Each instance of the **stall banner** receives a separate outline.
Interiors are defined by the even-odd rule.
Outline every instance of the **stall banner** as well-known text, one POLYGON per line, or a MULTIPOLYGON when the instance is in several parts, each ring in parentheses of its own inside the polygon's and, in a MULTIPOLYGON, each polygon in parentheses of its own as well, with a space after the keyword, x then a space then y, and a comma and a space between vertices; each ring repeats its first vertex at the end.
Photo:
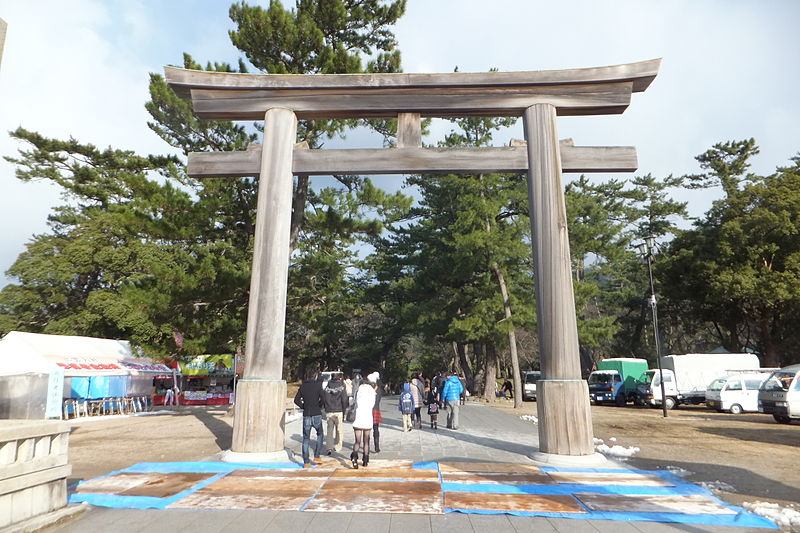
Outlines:
POLYGON ((181 371, 183 375, 233 374, 233 356, 229 354, 224 355, 200 355, 186 361, 180 363, 181 371))
POLYGON ((184 400, 191 401, 203 401, 207 400, 209 396, 206 391, 184 391, 184 400))
POLYGON ((45 416, 47 418, 61 418, 62 414, 62 403, 64 384, 64 369, 56 367, 49 373, 47 398, 45 416))

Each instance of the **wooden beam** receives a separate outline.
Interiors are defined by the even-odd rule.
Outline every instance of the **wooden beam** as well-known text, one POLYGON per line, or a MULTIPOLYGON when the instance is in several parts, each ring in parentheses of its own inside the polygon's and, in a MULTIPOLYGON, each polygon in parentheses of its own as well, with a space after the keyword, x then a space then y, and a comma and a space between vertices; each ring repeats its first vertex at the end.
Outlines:
POLYGON ((418 147, 422 147, 421 118, 418 113, 400 113, 397 119, 397 148, 418 147))
POLYGON ((645 91, 657 74, 662 60, 655 59, 646 61, 611 66, 577 69, 511 72, 409 74, 403 73, 337 74, 296 75, 292 74, 246 74, 198 71, 165 66, 165 78, 176 93, 183 97, 189 97, 190 89, 219 89, 238 90, 261 89, 343 89, 403 87, 408 88, 412 87, 432 89, 444 87, 510 87, 517 86, 633 82, 633 92, 645 91))
POLYGON ((633 83, 629 82, 602 84, 535 85, 507 87, 480 87, 429 89, 409 88, 376 88, 345 91, 312 89, 292 90, 225 90, 193 89, 191 93, 194 109, 199 118, 229 120, 261 120, 265 109, 284 108, 293 110, 300 119, 365 118, 392 118, 401 113, 418 113, 425 117, 503 116, 521 116, 524 110, 533 105, 544 103, 555 106, 558 114, 566 116, 622 113, 629 106, 633 83))
MULTIPOLYGON (((328 150, 294 150, 292 172, 297 175, 369 174, 470 173, 489 173, 493 172, 516 173, 528 172, 528 153, 525 144, 519 146, 484 148, 407 148, 328 150)), ((635 147, 578 147, 562 142, 560 148, 563 172, 578 173, 619 172, 634 172, 638 167, 635 147)), ((246 151, 224 152, 195 152, 188 155, 188 174, 196 178, 219 177, 241 177, 258 175, 261 162, 261 151, 259 145, 253 145, 246 151)))

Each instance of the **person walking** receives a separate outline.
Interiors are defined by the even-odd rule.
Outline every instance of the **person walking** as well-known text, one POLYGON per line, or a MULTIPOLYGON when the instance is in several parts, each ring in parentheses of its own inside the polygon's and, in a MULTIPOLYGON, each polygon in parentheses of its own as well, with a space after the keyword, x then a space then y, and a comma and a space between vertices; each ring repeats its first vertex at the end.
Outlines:
POLYGON ((337 452, 341 451, 343 444, 343 417, 348 405, 348 397, 346 393, 346 388, 344 383, 338 376, 334 376, 328 383, 323 392, 323 405, 326 413, 327 423, 327 455, 331 455, 334 450, 337 452))
POLYGON ((427 411, 430 418, 430 423, 431 429, 438 430, 438 419, 439 405, 438 394, 432 386, 427 393, 427 397, 426 404, 428 408, 427 411))
POLYGON ((447 372, 445 381, 441 393, 441 398, 447 409, 447 428, 457 430, 459 429, 459 408, 460 398, 463 391, 463 387, 459 379, 451 372, 447 372))
POLYGON ((300 387, 295 397, 294 402, 297 406, 303 410, 303 435, 302 446, 303 468, 309 468, 311 464, 309 456, 310 435, 312 426, 315 429, 317 441, 314 452, 314 459, 319 461, 324 445, 324 434, 322 426, 322 416, 321 412, 322 400, 322 385, 319 379, 319 373, 315 372, 308 375, 307 379, 300 387))
MULTIPOLYGON (((358 469, 359 449, 363 451, 363 467, 368 465, 370 435, 373 425, 373 408, 375 404, 376 392, 375 388, 370 382, 364 382, 354 389, 355 399, 355 418, 353 423, 355 442, 350 458, 354 469, 358 469)), ((361 382, 361 376, 357 374, 353 382, 361 382)))
POLYGON ((367 376, 369 382, 374 384, 376 393, 376 397, 373 409, 373 427, 374 449, 375 453, 380 453, 380 425, 382 422, 382 414, 380 404, 383 394, 383 386, 380 380, 380 375, 377 371, 367 376))
POLYGON ((402 416, 404 432, 410 431, 413 425, 412 416, 415 410, 411 386, 408 382, 403 385, 403 391, 400 395, 398 404, 398 408, 402 416))
POLYGON ((414 410, 411 423, 416 422, 418 429, 422 428, 421 412, 425 399, 425 388, 421 373, 414 374, 410 384, 411 386, 411 392, 414 404, 414 410))

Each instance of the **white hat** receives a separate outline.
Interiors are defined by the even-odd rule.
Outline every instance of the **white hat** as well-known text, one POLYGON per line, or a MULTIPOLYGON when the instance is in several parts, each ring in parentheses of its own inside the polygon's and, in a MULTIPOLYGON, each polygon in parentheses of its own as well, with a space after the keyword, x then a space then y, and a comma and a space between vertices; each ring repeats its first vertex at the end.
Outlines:
POLYGON ((377 371, 372 373, 367 376, 367 380, 373 383, 377 383, 380 379, 380 375, 377 371))

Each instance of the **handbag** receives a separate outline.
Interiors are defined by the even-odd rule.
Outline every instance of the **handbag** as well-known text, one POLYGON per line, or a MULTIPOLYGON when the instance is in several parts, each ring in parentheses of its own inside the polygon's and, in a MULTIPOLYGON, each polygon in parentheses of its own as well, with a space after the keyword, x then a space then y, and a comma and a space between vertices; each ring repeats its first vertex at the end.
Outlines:
POLYGON ((357 404, 355 396, 354 396, 351 403, 348 406, 346 410, 344 415, 345 421, 351 423, 355 421, 356 415, 357 404))

